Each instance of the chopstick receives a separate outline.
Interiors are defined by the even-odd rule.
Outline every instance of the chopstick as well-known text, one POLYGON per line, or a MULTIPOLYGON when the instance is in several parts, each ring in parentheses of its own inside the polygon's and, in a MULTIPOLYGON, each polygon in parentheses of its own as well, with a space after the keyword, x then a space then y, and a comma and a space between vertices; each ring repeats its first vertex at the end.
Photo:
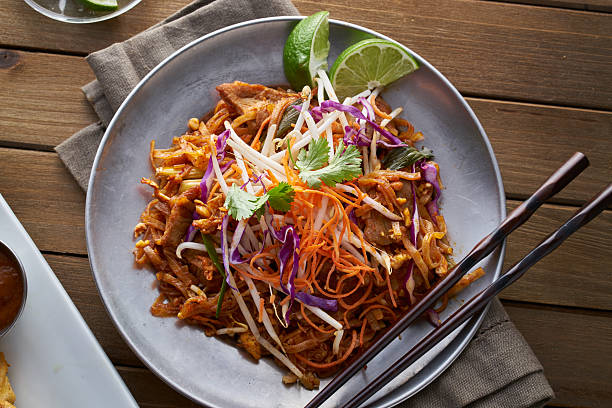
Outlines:
POLYGON ((365 401, 417 360, 424 354, 473 315, 484 308, 495 296, 518 279, 537 262, 554 250, 568 237, 594 218, 612 203, 612 184, 609 184, 605 189, 595 196, 558 229, 552 233, 507 272, 467 302, 407 353, 364 388, 341 408, 355 408, 365 401))
POLYGON ((405 329, 429 308, 446 292, 455 284, 477 263, 489 254, 502 242, 504 238, 522 224, 548 199, 560 191, 589 165, 588 160, 584 154, 577 152, 545 181, 536 192, 509 214, 501 224, 474 247, 471 252, 452 268, 444 279, 437 285, 418 303, 387 331, 364 353, 359 356, 350 364, 337 374, 328 385, 307 404, 305 408, 317 408, 334 393, 405 329))

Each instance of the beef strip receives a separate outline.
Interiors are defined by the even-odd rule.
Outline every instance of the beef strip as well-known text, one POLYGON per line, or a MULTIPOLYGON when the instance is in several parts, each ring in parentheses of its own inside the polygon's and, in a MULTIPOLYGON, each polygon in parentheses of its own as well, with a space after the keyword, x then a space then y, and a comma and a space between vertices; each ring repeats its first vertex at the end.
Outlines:
POLYGON ((241 115, 253 110, 258 111, 270 103, 274 104, 288 98, 295 99, 299 96, 295 93, 291 93, 270 88, 257 84, 250 84, 238 81, 222 84, 216 87, 222 99, 237 112, 241 115))
POLYGON ((192 216, 195 209, 195 204, 186 197, 178 197, 172 204, 170 215, 166 222, 164 234, 161 238, 160 246, 176 246, 181 242, 185 235, 189 226, 192 222, 192 216))
MULTIPOLYGON (((363 218, 365 219, 365 223, 364 234, 367 241, 380 246, 387 246, 398 241, 392 237, 392 221, 372 208, 363 218)), ((407 208, 412 211, 412 191, 410 182, 405 180, 400 180, 403 184, 401 189, 396 192, 396 197, 407 199, 401 206, 402 209, 407 208)))

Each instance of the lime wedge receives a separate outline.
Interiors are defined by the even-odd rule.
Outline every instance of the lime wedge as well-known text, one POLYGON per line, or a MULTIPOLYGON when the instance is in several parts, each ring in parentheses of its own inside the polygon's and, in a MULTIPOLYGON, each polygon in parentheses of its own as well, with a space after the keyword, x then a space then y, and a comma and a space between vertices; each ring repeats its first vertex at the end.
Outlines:
POLYGON ((79 0, 82 4, 91 10, 100 11, 113 11, 118 9, 118 5, 117 0, 79 0))
POLYGON ((330 80, 338 96, 346 97, 355 95, 367 89, 387 85, 403 76, 412 72, 419 68, 418 62, 400 46, 390 41, 379 39, 366 39, 348 47, 339 55, 331 69, 330 80))
POLYGON ((306 85, 313 86, 313 78, 319 69, 327 70, 327 59, 330 46, 328 38, 329 36, 329 24, 328 20, 329 12, 325 11, 320 11, 302 20, 297 24, 288 37, 284 47, 283 56, 284 70, 286 76, 294 90, 300 91, 306 85))

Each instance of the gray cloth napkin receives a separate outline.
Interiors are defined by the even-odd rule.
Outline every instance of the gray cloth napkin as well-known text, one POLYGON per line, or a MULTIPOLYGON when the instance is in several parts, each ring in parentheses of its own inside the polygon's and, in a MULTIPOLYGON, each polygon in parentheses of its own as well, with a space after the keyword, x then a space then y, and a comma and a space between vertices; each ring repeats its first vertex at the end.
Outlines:
MULTIPOLYGON (((172 16, 130 39, 89 55, 87 59, 97 79, 83 87, 83 91, 101 120, 83 129, 55 148, 61 159, 80 185, 85 191, 96 151, 105 130, 118 107, 143 76, 174 51, 186 44, 206 34, 223 27, 246 20, 277 15, 295 15, 299 13, 289 0, 196 0, 172 16)), ((495 299, 477 335, 451 366, 436 380, 422 391, 398 407, 405 408, 426 407, 540 407, 553 397, 553 392, 543 373, 543 368, 524 339, 512 323, 499 301, 495 299)))

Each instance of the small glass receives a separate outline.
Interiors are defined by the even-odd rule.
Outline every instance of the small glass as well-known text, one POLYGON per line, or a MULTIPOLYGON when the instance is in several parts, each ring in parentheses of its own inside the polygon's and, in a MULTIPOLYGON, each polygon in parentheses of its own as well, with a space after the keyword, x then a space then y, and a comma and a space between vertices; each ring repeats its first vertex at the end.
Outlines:
POLYGON ((118 0, 118 9, 114 11, 97 11, 91 10, 86 7, 78 0, 25 0, 25 2, 35 10, 48 17, 59 21, 71 23, 93 23, 113 18, 129 10, 138 4, 142 0, 118 0))

